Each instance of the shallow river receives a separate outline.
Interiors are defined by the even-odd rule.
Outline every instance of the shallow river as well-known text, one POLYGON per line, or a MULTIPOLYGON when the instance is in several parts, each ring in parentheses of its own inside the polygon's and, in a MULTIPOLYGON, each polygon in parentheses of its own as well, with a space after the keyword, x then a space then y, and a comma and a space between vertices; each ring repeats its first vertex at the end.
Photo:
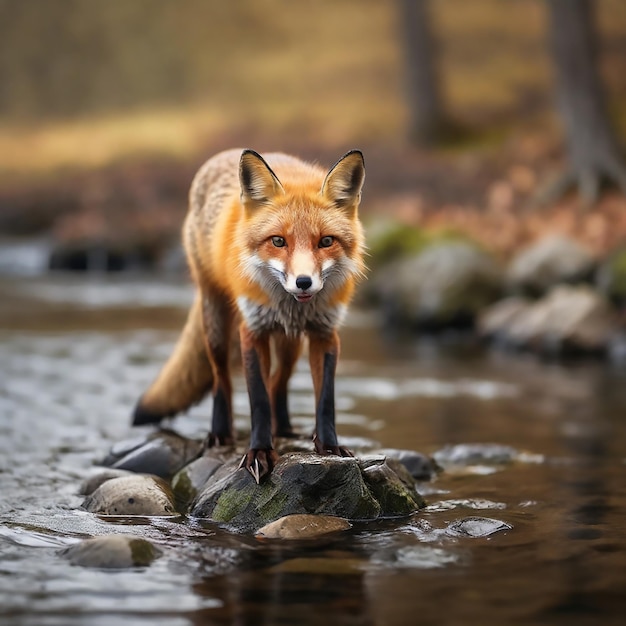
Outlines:
MULTIPOLYGON (((626 372, 597 362, 562 365, 489 353, 462 342, 447 346, 421 341, 384 341, 367 315, 353 314, 343 332, 343 351, 337 379, 338 430, 348 443, 355 438, 432 454, 451 444, 494 443, 514 447, 514 461, 502 463, 487 459, 448 469, 422 488, 429 507, 412 518, 373 524, 356 524, 351 531, 330 540, 301 545, 267 545, 196 520, 157 518, 111 522, 81 510, 77 488, 114 443, 145 433, 129 427, 130 408, 169 352, 191 297, 189 288, 163 282, 55 279, 0 281, 0 624, 54 625, 329 624, 370 625, 455 624, 622 624, 626 607, 626 372), (148 568, 113 572, 73 567, 57 553, 82 538, 116 532, 137 533, 162 547, 165 555, 148 568), (511 526, 483 538, 449 531, 451 522, 472 516, 490 518, 511 526)), ((293 379, 292 404, 298 428, 307 433, 313 423, 311 389, 304 361, 293 379)), ((183 435, 202 436, 208 425, 209 401, 172 423, 183 435)), ((239 430, 248 428, 246 393, 238 376, 235 405, 239 430)))

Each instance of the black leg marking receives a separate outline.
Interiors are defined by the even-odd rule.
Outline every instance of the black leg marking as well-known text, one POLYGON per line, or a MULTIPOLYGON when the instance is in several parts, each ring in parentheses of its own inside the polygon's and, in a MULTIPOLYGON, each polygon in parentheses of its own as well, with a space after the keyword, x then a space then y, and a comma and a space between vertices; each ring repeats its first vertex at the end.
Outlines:
POLYGON ((336 364, 337 359, 335 354, 329 353, 324 354, 323 375, 323 381, 316 413, 316 430, 317 436, 323 443, 325 447, 334 447, 338 446, 335 425, 335 400, 334 383, 336 364))
POLYGON ((214 396, 213 403, 212 426, 211 432, 209 436, 213 440, 213 444, 227 444, 233 442, 233 437, 228 396, 223 388, 219 386, 214 396))
POLYGON ((291 437, 295 436, 291 426, 288 408, 288 404, 287 393, 281 391, 280 393, 276 393, 274 400, 275 403, 274 408, 275 417, 276 421, 275 426, 277 436, 287 437, 291 437))
POLYGON ((250 447, 253 449, 268 449, 272 447, 271 426, 271 410, 269 398, 262 375, 258 354, 255 349, 250 349, 244 356, 247 386, 251 409, 251 436, 250 447))

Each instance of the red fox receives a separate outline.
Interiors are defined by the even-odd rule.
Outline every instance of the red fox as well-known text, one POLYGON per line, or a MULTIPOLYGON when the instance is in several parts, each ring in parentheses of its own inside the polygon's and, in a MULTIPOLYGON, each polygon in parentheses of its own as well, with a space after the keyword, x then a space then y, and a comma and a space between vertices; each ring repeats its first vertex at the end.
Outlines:
POLYGON ((292 436, 287 400, 287 385, 300 352, 302 338, 306 335, 309 341, 309 357, 316 400, 315 450, 319 453, 351 456, 350 450, 338 445, 335 426, 334 379, 340 345, 337 330, 345 315, 357 281, 364 273, 364 236, 357 212, 365 175, 363 154, 356 149, 346 153, 327 173, 319 167, 282 153, 267 154, 265 159, 251 149, 225 151, 208 160, 195 175, 190 192, 190 208, 183 229, 183 243, 197 295, 177 345, 156 380, 141 397, 134 411, 133 424, 157 423, 199 402, 211 390, 213 395, 212 425, 205 446, 233 444, 233 436, 229 350, 233 326, 240 319, 239 334, 251 410, 250 448, 241 462, 258 481, 271 472, 277 458, 271 436, 292 436), (278 362, 271 371, 271 339, 278 362))

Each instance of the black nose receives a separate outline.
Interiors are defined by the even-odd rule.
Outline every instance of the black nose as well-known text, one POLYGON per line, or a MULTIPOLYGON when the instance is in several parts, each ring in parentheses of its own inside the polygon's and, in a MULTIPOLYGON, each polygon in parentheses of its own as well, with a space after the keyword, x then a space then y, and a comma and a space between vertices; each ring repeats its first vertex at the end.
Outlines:
POLYGON ((309 276, 303 275, 301 275, 296 278, 296 285, 299 289, 306 290, 310 288, 312 284, 312 280, 309 276))

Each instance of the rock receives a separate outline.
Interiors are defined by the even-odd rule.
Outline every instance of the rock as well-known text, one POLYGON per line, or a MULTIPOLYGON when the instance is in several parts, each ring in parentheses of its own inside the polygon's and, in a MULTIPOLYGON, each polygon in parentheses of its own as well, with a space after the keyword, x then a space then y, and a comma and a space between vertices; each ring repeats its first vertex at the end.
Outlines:
POLYGON ((176 503, 180 511, 185 511, 190 503, 195 499, 201 489, 220 467, 224 465, 225 459, 212 452, 205 452, 202 456, 198 458, 179 470, 172 480, 171 486, 174 494, 176 503))
MULTIPOLYGON (((411 450, 393 449, 386 449, 377 450, 377 454, 386 456, 388 463, 393 460, 398 461, 409 473, 413 479, 420 480, 430 480, 440 469, 432 458, 420 453, 411 450)), ((390 464, 393 470, 399 473, 394 466, 390 464)))
POLYGON ((486 537, 498 532, 506 530, 511 530, 512 526, 502 521, 490 518, 476 517, 467 517, 450 523, 445 530, 445 534, 455 537, 464 537, 479 538, 486 537))
POLYGON ((518 456, 517 450, 510 446, 498 444, 477 444, 460 444, 447 446, 437 451, 433 455, 436 461, 444 467, 450 465, 505 464, 513 462, 518 456))
MULTIPOLYGON (((383 457, 379 462, 361 463, 363 477, 367 486, 378 503, 381 511, 380 517, 391 517, 408 515, 425 506, 425 502, 415 489, 415 482, 410 488, 405 481, 392 468, 383 457)), ((400 465, 401 470, 405 470, 404 466, 400 465)), ((412 478, 409 474, 408 481, 412 478)))
POLYGON ((608 350, 611 341, 618 331, 617 319, 609 304, 599 293, 587 286, 562 286, 554 287, 546 296, 535 302, 524 302, 520 300, 504 301, 487 310, 481 318, 480 327, 482 333, 502 345, 522 349, 526 349, 549 355, 597 353, 603 353, 608 350))
POLYGON ((161 429, 150 434, 147 438, 141 439, 136 438, 128 442, 123 442, 114 446, 108 456, 103 460, 102 464, 116 469, 122 469, 134 472, 152 474, 168 480, 174 476, 180 469, 188 464, 202 452, 203 445, 201 441, 186 438, 171 430, 161 429))
POLYGON ((485 253, 472 244, 458 241, 450 241, 430 245, 416 255, 396 261, 382 269, 372 278, 373 288, 377 293, 387 324, 393 326, 398 324, 419 329, 438 330, 448 327, 472 325, 476 315, 499 296, 502 286, 501 272, 495 261, 485 253))
POLYGON ((485 338, 493 340, 498 343, 502 343, 506 344, 511 326, 527 312, 530 306, 532 306, 532 301, 521 297, 513 296, 501 300, 491 305, 485 310, 481 314, 478 320, 477 326, 479 334, 485 338))
POLYGON ((190 514, 195 517, 212 519, 240 532, 254 532, 269 523, 287 515, 300 514, 329 515, 349 519, 371 519, 408 515, 424 505, 417 492, 409 490, 402 482, 384 463, 384 459, 377 460, 381 469, 367 469, 376 463, 361 465, 357 459, 318 455, 313 453, 291 453, 282 456, 272 472, 259 486, 246 469, 237 469, 238 462, 228 463, 215 473, 191 506, 190 514), (378 500, 373 493, 373 489, 378 495, 378 500))
POLYGON ((142 538, 131 535, 115 535, 106 535, 84 540, 77 544, 64 549, 59 553, 69 560, 71 564, 85 567, 111 569, 119 569, 149 566, 162 552, 148 541, 142 538))
POLYGON ((548 235, 519 252, 510 263, 507 273, 507 282, 513 291, 537 295, 541 295, 557 284, 565 282, 572 283, 590 280, 595 263, 591 253, 573 239, 560 235, 548 235))
POLYGON ((126 470, 108 469, 107 470, 101 471, 93 476, 84 480, 79 489, 78 494, 87 496, 91 494, 105 482, 114 478, 117 478, 125 476, 133 476, 132 472, 126 470))
POLYGON ((327 515, 293 514, 281 518, 264 526, 257 531, 255 536, 259 539, 284 539, 292 540, 311 539, 349 529, 353 526, 346 519, 327 515))
POLYGON ((369 258, 368 265, 374 268, 379 267, 395 259, 414 254, 420 251, 430 243, 429 236, 422 230, 396 221, 384 220, 377 220, 368 224, 366 228, 369 258))
POLYGON ((138 474, 114 478, 103 483, 90 495, 84 500, 82 507, 92 513, 104 515, 118 515, 129 516, 133 515, 148 516, 168 516, 177 515, 173 500, 173 496, 167 484, 158 477, 138 474))

